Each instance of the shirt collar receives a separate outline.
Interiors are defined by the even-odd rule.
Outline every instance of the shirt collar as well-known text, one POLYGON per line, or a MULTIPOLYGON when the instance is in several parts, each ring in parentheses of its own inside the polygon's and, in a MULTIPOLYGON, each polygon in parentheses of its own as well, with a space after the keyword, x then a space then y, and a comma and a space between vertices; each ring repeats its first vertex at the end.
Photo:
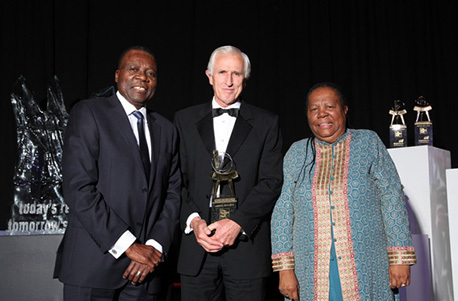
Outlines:
POLYGON ((230 105, 229 106, 224 108, 222 107, 216 102, 215 97, 213 97, 212 102, 212 108, 221 108, 226 109, 235 108, 240 109, 241 105, 241 104, 240 100, 238 100, 234 103, 230 105))
MULTIPOLYGON (((117 90, 116 94, 125 112, 128 116, 132 114, 133 112, 137 110, 135 106, 128 102, 126 98, 118 91, 117 90)), ((146 117, 146 108, 144 107, 138 110, 146 117)))
POLYGON ((347 128, 345 132, 345 133, 338 137, 336 141, 332 143, 330 143, 320 140, 317 137, 316 140, 320 145, 335 145, 343 141, 347 138, 349 134, 349 130, 347 128))

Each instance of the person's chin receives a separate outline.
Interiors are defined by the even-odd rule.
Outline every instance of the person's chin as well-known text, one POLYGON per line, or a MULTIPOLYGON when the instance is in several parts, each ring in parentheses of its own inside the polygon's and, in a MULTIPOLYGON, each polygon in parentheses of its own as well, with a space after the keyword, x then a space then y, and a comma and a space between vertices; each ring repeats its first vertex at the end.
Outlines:
POLYGON ((333 134, 327 133, 318 133, 314 135, 318 138, 318 139, 323 141, 328 142, 335 139, 333 139, 333 134))
POLYGON ((236 102, 236 99, 232 98, 227 98, 219 100, 225 105, 227 106, 231 105, 236 102))

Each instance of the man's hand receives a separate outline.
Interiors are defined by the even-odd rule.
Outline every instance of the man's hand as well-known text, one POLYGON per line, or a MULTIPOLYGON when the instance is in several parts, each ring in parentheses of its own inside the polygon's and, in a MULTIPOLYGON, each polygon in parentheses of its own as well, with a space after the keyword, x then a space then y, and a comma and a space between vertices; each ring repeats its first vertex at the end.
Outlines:
POLYGON ((241 226, 235 222, 227 218, 213 223, 208 226, 209 230, 216 231, 212 238, 218 241, 225 246, 232 246, 237 238, 240 234, 241 230, 241 226))
POLYGON ((131 262, 125 271, 123 275, 124 280, 125 279, 129 279, 133 285, 137 284, 137 282, 141 284, 149 273, 154 271, 154 267, 152 270, 148 265, 140 263, 135 261, 131 261, 131 262))
POLYGON ((390 287, 391 289, 403 287, 410 285, 410 266, 408 265, 391 265, 389 268, 389 277, 390 287))
POLYGON ((281 294, 290 299, 295 301, 299 301, 299 286, 298 281, 294 272, 294 270, 281 270, 283 271, 279 271, 279 290, 281 294))
POLYGON ((160 252, 151 246, 143 245, 145 244, 134 243, 126 250, 125 254, 132 260, 145 265, 149 267, 151 273, 160 262, 162 256, 161 252, 160 252))
POLYGON ((200 218, 201 217, 197 217, 192 220, 190 225, 195 235, 197 242, 208 252, 217 252, 221 250, 224 246, 224 244, 216 240, 211 236, 212 230, 207 226, 206 221, 200 218))

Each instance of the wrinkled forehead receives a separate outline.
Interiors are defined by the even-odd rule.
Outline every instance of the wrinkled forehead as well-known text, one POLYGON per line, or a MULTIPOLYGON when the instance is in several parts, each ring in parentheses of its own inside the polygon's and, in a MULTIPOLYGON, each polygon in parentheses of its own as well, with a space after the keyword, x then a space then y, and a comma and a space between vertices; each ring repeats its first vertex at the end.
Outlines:
POLYGON ((235 70, 243 72, 245 67, 244 65, 245 63, 242 56, 240 54, 236 53, 229 53, 227 54, 218 54, 215 58, 215 62, 214 67, 215 69, 224 70, 235 70))

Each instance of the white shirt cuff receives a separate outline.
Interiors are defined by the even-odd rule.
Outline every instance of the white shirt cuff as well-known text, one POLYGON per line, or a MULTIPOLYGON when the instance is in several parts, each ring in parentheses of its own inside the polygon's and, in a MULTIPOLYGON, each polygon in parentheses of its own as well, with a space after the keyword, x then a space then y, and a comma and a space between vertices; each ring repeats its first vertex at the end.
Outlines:
POLYGON ((163 249, 161 244, 160 244, 156 241, 154 239, 150 239, 144 244, 150 246, 151 246, 155 248, 157 250, 162 254, 163 253, 163 249))
POLYGON ((191 221, 196 217, 199 217, 200 219, 200 215, 196 212, 194 213, 192 213, 187 219, 186 223, 186 227, 184 231, 185 234, 188 234, 192 232, 193 230, 190 225, 191 221))
POLYGON ((110 255, 111 254, 117 259, 135 242, 136 238, 129 230, 126 230, 116 242, 114 246, 109 250, 110 255))

